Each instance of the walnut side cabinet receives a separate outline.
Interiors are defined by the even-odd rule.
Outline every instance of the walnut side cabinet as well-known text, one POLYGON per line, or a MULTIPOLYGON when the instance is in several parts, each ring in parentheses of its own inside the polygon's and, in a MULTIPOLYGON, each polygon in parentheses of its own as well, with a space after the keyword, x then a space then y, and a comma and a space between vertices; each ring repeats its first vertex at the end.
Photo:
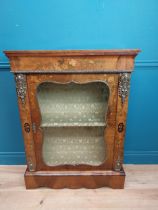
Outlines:
POLYGON ((27 163, 27 168, 24 176, 27 189, 40 187, 61 188, 97 188, 107 186, 114 188, 124 188, 125 174, 123 167, 124 139, 126 123, 126 118, 130 80, 130 76, 134 66, 134 59, 140 50, 66 50, 64 51, 4 51, 10 61, 11 69, 15 76, 17 94, 25 147, 27 163))

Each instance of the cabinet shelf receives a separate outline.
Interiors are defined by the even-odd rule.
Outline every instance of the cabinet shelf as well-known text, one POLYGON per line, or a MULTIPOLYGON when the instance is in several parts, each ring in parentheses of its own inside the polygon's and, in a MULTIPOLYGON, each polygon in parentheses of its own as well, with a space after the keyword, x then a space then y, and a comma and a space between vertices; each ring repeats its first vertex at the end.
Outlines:
POLYGON ((92 116, 88 118, 88 119, 84 117, 84 114, 82 117, 74 116, 71 115, 70 117, 61 115, 61 116, 57 114, 57 115, 45 114, 44 116, 43 114, 42 124, 41 122, 41 127, 87 127, 104 127, 106 125, 105 120, 102 119, 98 117, 99 118, 96 118, 92 116))
POLYGON ((70 123, 72 122, 60 123, 54 123, 56 122, 52 123, 48 123, 48 122, 46 123, 42 123, 40 127, 44 128, 51 127, 49 128, 54 127, 105 127, 106 125, 105 123, 99 122, 87 122, 83 123, 77 122, 70 123))

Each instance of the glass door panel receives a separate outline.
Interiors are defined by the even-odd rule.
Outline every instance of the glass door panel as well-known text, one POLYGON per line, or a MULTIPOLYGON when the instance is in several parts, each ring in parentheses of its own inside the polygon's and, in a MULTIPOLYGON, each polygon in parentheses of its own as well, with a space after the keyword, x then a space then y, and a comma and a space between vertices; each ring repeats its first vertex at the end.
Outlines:
POLYGON ((106 151, 105 138, 104 132, 106 125, 106 117, 108 105, 109 92, 109 88, 105 83, 101 82, 94 82, 83 84, 79 84, 73 83, 63 84, 48 82, 44 82, 39 85, 37 91, 37 96, 41 113, 42 120, 41 125, 44 134, 43 139, 43 147, 42 149, 43 159, 46 165, 52 166, 69 164, 67 165, 77 165, 81 164, 94 165, 100 165, 105 161, 106 157, 106 151))

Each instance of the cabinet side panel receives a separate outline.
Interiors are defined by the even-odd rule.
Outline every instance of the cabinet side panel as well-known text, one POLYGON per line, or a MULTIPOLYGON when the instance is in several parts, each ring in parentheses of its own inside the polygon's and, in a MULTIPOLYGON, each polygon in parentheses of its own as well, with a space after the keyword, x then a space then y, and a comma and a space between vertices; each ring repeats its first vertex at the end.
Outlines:
POLYGON ((36 161, 34 147, 34 143, 32 129, 31 115, 29 102, 29 98, 27 82, 27 76, 24 74, 15 74, 16 88, 18 100, 18 104, 19 108, 21 122, 23 135, 24 140, 26 157, 28 169, 30 171, 35 171, 36 169, 36 161))
POLYGON ((117 103, 117 108, 116 123, 115 136, 114 155, 113 164, 113 168, 115 171, 119 171, 123 168, 122 167, 124 152, 124 142, 126 123, 126 117, 128 109, 128 99, 130 83, 130 73, 123 73, 119 75, 118 76, 118 84, 117 103))

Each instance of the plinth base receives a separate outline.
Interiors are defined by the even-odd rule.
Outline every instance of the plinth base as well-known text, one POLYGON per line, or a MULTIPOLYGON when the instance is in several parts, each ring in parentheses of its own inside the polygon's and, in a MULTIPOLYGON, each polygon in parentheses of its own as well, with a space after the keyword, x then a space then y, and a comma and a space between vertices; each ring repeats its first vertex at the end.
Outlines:
POLYGON ((29 172, 27 169, 24 176, 25 180, 25 184, 27 189, 32 189, 40 187, 47 187, 55 189, 70 188, 70 189, 85 188, 93 189, 103 187, 110 187, 114 189, 123 189, 124 187, 125 177, 125 173, 123 169, 119 172, 111 171, 43 171, 29 172))

